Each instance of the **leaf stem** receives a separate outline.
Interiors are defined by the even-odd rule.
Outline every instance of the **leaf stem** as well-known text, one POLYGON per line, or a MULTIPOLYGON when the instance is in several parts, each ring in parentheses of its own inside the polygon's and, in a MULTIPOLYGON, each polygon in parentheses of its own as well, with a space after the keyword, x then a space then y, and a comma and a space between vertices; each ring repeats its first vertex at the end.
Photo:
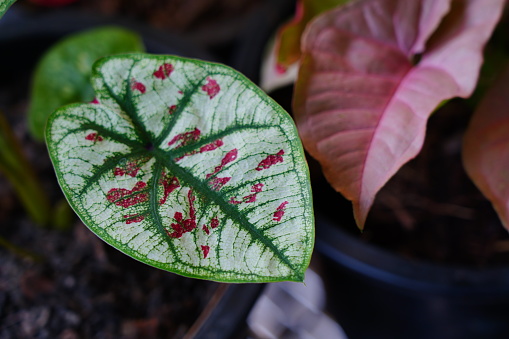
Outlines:
POLYGON ((44 261, 44 258, 37 254, 33 253, 13 244, 4 238, 0 236, 0 247, 4 248, 13 254, 22 258, 25 259, 31 260, 31 261, 40 263, 44 261))
POLYGON ((9 125, 2 112, 0 112, 0 172, 3 172, 14 188, 19 198, 26 209, 30 216, 37 224, 46 226, 50 218, 50 209, 49 200, 44 191, 40 183, 27 160, 18 141, 14 135, 9 125))

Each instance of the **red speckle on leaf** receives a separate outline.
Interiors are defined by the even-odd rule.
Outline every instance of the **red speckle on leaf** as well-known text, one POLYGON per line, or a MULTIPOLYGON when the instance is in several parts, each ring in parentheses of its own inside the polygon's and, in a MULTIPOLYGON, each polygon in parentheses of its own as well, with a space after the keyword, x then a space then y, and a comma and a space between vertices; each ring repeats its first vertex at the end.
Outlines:
POLYGON ((165 203, 170 193, 171 193, 177 188, 181 186, 177 177, 173 177, 167 176, 163 171, 163 178, 161 179, 159 183, 163 185, 164 190, 163 199, 162 197, 159 201, 160 206, 161 205, 165 203))
POLYGON ((255 192, 244 197, 243 196, 242 201, 236 200, 235 196, 230 198, 229 203, 233 204, 250 203, 255 202, 257 197, 257 194, 261 192, 264 185, 265 184, 260 183, 253 185, 251 189, 251 192, 255 192))
POLYGON ((201 153, 211 151, 216 149, 224 145, 223 141, 220 139, 217 140, 202 147, 201 147, 199 151, 199 153, 201 153))
POLYGON ((171 73, 174 69, 173 65, 171 64, 165 63, 164 65, 163 63, 163 68, 166 75, 169 77, 171 73))
POLYGON ((171 226, 173 230, 173 232, 169 232, 166 228, 165 230, 168 236, 172 238, 178 238, 182 237, 183 233, 184 233, 183 229, 181 225, 177 223, 172 223, 171 226))
POLYGON ((285 201, 277 208, 273 215, 273 220, 278 222, 281 221, 281 220, 284 215, 286 206, 288 203, 288 201, 285 201))
POLYGON ((253 184, 251 191, 251 192, 255 192, 257 193, 261 192, 264 185, 263 183, 259 183, 254 185, 253 184))
POLYGON ((196 198, 195 197, 193 194, 191 188, 188 193, 189 208, 190 210, 189 214, 190 218, 194 220, 196 219, 195 214, 194 202, 196 198))
POLYGON ((153 74, 156 78, 162 79, 164 80, 167 76, 168 78, 174 69, 172 64, 165 63, 157 69, 153 74))
POLYGON ((189 218, 184 220, 183 221, 183 216, 181 212, 175 212, 174 218, 176 222, 171 224, 172 230, 174 231, 170 233, 167 229, 166 231, 168 235, 173 238, 180 238, 185 233, 193 231, 197 227, 196 218, 196 211, 194 207, 194 202, 196 198, 194 196, 191 189, 188 193, 189 209, 189 218))
POLYGON ((126 224, 136 223, 139 222, 143 221, 145 217, 143 215, 135 214, 133 215, 125 215, 123 216, 125 220, 126 218, 126 224))
POLYGON ((257 171, 261 171, 261 170, 270 168, 271 166, 281 162, 283 162, 283 155, 285 154, 284 150, 281 149, 278 153, 274 155, 270 155, 259 163, 256 169, 257 171))
POLYGON ((206 92, 210 99, 214 98, 219 92, 220 91, 220 87, 217 82, 217 81, 209 77, 207 77, 207 84, 203 85, 201 88, 202 90, 206 92))
POLYGON ((178 92, 179 94, 183 94, 183 93, 180 89, 178 92))
POLYGON ((222 160, 221 165, 223 167, 227 164, 237 159, 238 151, 237 149, 232 149, 234 150, 229 151, 222 160))
POLYGON ((247 196, 243 197, 243 201, 246 203, 251 203, 256 201, 256 193, 252 194, 251 194, 247 196))
POLYGON ((208 255, 210 250, 210 247, 205 245, 201 245, 201 248, 203 252, 204 258, 204 259, 207 258, 208 255))
POLYGON ((220 165, 216 167, 215 168, 214 172, 206 175, 206 177, 207 179, 211 177, 213 175, 221 171, 224 167, 224 166, 233 161, 236 160, 236 159, 238 155, 238 150, 236 149, 232 149, 234 150, 229 151, 223 158, 220 165))
POLYGON ((243 198, 243 202, 247 203, 251 203, 256 201, 257 195, 257 193, 261 192, 264 185, 265 184, 260 183, 253 185, 251 189, 251 192, 255 192, 244 197, 243 198))
POLYGON ((108 191, 106 197, 108 201, 113 203, 118 206, 121 206, 125 208, 135 205, 139 203, 148 201, 148 193, 140 192, 148 185, 144 182, 138 181, 132 190, 125 189, 121 188, 114 188, 108 191))
POLYGON ((132 90, 137 90, 141 93, 144 94, 146 92, 146 88, 144 84, 140 82, 138 82, 133 79, 132 78, 131 85, 132 90))
POLYGON ((101 137, 98 133, 94 132, 89 134, 84 138, 87 140, 93 141, 95 142, 99 141, 99 142, 103 141, 103 137, 101 137))
POLYGON ((99 104, 99 102, 97 98, 95 96, 94 99, 89 103, 94 104, 99 104))
POLYGON ((121 176, 128 175, 132 177, 135 177, 140 169, 140 168, 137 164, 132 162, 128 162, 125 167, 116 167, 114 170, 114 175, 117 176, 121 176))
POLYGON ((201 132, 197 127, 193 131, 187 132, 182 133, 175 136, 168 144, 170 146, 174 144, 179 141, 181 141, 181 142, 176 148, 182 147, 188 144, 193 141, 197 141, 200 138, 201 132))
POLYGON ((181 222, 183 220, 183 216, 181 212, 175 212, 174 217, 174 218, 177 222, 181 222))
POLYGON ((180 238, 185 232, 181 224, 182 223, 172 223, 171 226, 173 230, 174 231, 170 233, 167 229, 166 232, 169 237, 176 238, 180 238))
POLYGON ((232 197, 231 197, 229 201, 230 204, 240 204, 244 201, 240 201, 236 200, 236 196, 232 197))
POLYGON ((213 178, 209 183, 210 186, 213 190, 218 191, 227 183, 231 180, 231 177, 215 177, 217 178, 213 178))
POLYGON ((207 144, 203 146, 197 151, 192 151, 187 153, 183 156, 175 159, 175 161, 178 161, 187 156, 193 155, 195 154, 202 153, 215 150, 216 149, 222 146, 223 144, 222 140, 219 139, 211 143, 207 144))
POLYGON ((175 112, 177 108, 177 106, 175 105, 173 105, 169 107, 169 111, 168 112, 170 115, 175 113, 175 112))
MULTIPOLYGON (((213 230, 219 226, 219 221, 217 217, 214 217, 211 219, 210 226, 213 230)), ((202 230, 208 235, 210 235, 210 230, 205 223, 202 227, 202 230)))

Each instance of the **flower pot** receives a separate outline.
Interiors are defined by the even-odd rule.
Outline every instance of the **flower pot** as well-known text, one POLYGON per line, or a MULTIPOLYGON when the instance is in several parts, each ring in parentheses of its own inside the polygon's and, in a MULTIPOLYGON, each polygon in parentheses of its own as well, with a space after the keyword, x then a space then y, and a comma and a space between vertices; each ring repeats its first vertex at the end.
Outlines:
POLYGON ((457 267, 448 267, 405 258, 368 244, 349 234, 325 219, 317 219, 317 248, 324 261, 324 279, 328 288, 328 307, 350 338, 506 338, 509 332, 509 268, 497 268, 480 270, 457 267))
MULTIPOLYGON (((24 261, 1 249, 2 265, 0 272, 0 321, 8 325, 0 327, 0 336, 53 337, 68 335, 83 337, 109 336, 114 337, 182 337, 188 331, 197 338, 231 338, 245 330, 245 318, 263 288, 264 284, 221 284, 182 277, 146 266, 105 245, 79 222, 71 231, 63 232, 42 229, 31 223, 12 196, 6 181, 1 180, 0 199, 9 202, 1 212, 5 212, 1 235, 24 249, 45 256, 44 262, 24 261), (205 310, 197 319, 188 319, 191 305, 195 313, 205 310), (172 332, 167 332, 170 322, 172 332)), ((20 139, 51 198, 56 200, 62 198, 44 145, 33 141, 27 135, 25 118, 31 75, 36 62, 46 49, 67 34, 103 25, 118 25, 140 33, 148 52, 160 54, 173 54, 215 61, 213 56, 182 37, 166 32, 161 32, 127 21, 85 15, 75 11, 58 11, 41 14, 26 12, 14 5, 0 23, 0 73, 4 82, 0 89, 0 108, 8 114, 17 135, 20 139)))

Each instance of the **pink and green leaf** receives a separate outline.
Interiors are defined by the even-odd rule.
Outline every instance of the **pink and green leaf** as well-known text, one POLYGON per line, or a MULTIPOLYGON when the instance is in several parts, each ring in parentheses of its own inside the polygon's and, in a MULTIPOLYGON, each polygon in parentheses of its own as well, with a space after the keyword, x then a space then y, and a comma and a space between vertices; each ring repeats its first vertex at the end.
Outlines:
POLYGON ((0 0, 0 20, 2 17, 8 9, 16 0, 0 0))
POLYGON ((123 252, 150 265, 186 276, 229 282, 301 281, 310 259, 314 237, 312 208, 309 178, 301 144, 293 121, 286 112, 243 76, 226 66, 170 56, 155 56, 133 54, 103 58, 95 64, 92 79, 97 98, 93 103, 69 105, 57 111, 48 119, 47 142, 59 181, 71 205, 87 226, 102 239, 123 252))
POLYGON ((487 93, 478 107, 471 120, 464 138, 463 151, 463 161, 467 173, 484 195, 491 201, 505 228, 509 230, 509 66, 487 93))
POLYGON ((294 109, 299 132, 307 149, 321 164, 327 178, 333 187, 353 202, 354 212, 358 226, 362 229, 377 192, 398 170, 403 164, 417 155, 422 146, 428 117, 442 101, 457 96, 465 97, 471 94, 475 86, 482 61, 482 50, 500 16, 505 1, 455 1, 433 0, 408 1, 396 0, 364 0, 324 13, 310 24, 303 38, 303 55, 294 97, 294 109), (419 56, 420 60, 415 66, 412 61, 419 56))
POLYGON ((300 46, 301 37, 307 24, 315 17, 321 13, 333 8, 345 4, 351 0, 298 0, 296 6, 296 12, 294 18, 288 23, 278 32, 276 48, 277 60, 277 64, 280 71, 283 71, 299 60, 301 53, 301 44, 300 46))

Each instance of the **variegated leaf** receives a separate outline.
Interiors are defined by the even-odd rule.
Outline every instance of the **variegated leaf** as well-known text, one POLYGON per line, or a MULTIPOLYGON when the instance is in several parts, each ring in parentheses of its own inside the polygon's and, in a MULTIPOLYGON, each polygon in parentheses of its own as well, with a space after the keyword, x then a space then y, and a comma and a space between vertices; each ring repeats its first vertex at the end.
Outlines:
POLYGON ((2 17, 8 9, 16 0, 0 0, 0 18, 2 18, 2 17))
POLYGON ((229 282, 261 282, 285 280, 301 281, 310 259, 314 236, 311 198, 307 167, 294 124, 289 115, 242 75, 225 66, 170 56, 152 56, 141 54, 106 57, 95 64, 92 79, 97 98, 93 103, 67 106, 55 112, 49 119, 47 130, 47 142, 60 184, 70 203, 86 225, 102 239, 130 256, 153 266, 187 276, 229 282))

